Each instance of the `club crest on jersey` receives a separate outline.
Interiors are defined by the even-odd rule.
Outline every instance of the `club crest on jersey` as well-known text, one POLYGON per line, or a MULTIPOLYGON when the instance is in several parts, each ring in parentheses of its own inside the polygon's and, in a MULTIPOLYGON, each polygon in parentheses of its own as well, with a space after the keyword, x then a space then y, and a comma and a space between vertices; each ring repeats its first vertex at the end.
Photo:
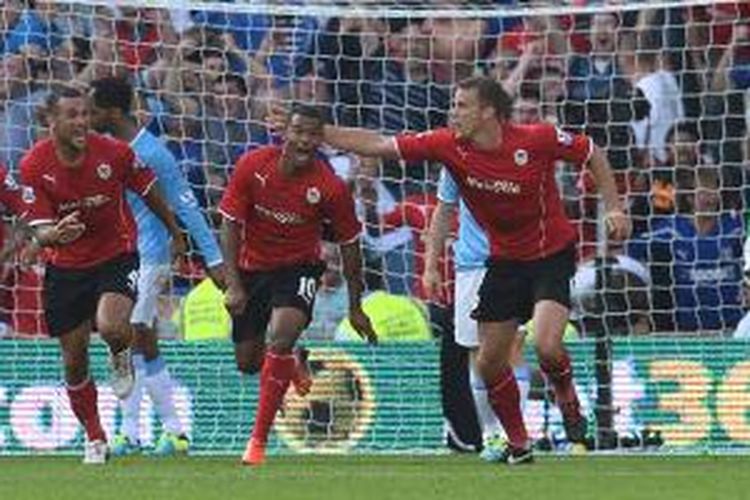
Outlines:
POLYGON ((321 194, 318 188, 314 187, 311 187, 307 189, 306 195, 306 199, 309 204, 318 204, 321 198, 321 194))
POLYGON ((102 180, 107 180, 111 177, 112 173, 112 168, 109 164, 103 163, 99 165, 96 170, 98 177, 102 180))
POLYGON ((21 197, 23 202, 27 204, 31 204, 35 202, 35 195, 33 190, 31 187, 23 186, 21 189, 21 197))
POLYGON ((520 167, 525 166, 528 162, 529 158, 528 157, 528 152, 524 149, 517 149, 514 153, 514 160, 516 165, 520 167))

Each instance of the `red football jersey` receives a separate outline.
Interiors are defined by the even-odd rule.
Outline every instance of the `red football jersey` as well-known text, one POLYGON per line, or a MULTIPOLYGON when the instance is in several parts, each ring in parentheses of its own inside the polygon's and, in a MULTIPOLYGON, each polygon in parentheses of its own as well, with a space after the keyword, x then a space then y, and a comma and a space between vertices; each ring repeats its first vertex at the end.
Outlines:
POLYGON ((91 267, 120 255, 137 251, 137 232, 135 222, 125 196, 127 189, 145 195, 157 180, 154 174, 136 162, 134 154, 129 145, 119 140, 92 133, 88 135, 86 155, 78 167, 68 167, 59 160, 51 138, 39 142, 26 154, 21 164, 21 176, 23 184, 33 189, 34 198, 29 217, 30 225, 51 223, 75 211, 80 211, 80 219, 86 226, 86 230, 80 238, 69 244, 51 247, 45 254, 47 262, 59 267, 79 269, 91 267))
POLYGON ((396 137, 396 145, 402 158, 408 161, 431 160, 443 163, 457 182, 461 194, 478 223, 483 227, 489 238, 491 255, 495 258, 524 261, 537 260, 558 252, 575 241, 576 233, 565 214, 555 178, 556 161, 563 160, 581 165, 587 161, 594 145, 587 136, 568 134, 549 124, 518 125, 507 121, 502 127, 502 141, 498 150, 486 151, 477 149, 470 141, 458 139, 450 129, 444 128, 418 134, 403 134, 396 137))
POLYGON ((268 270, 291 265, 318 262, 320 258, 320 248, 324 224, 330 222, 335 242, 343 243, 355 240, 360 235, 361 225, 355 215, 354 202, 345 182, 337 176, 325 161, 317 159, 309 169, 289 177, 282 173, 278 165, 282 151, 279 146, 265 146, 247 153, 239 159, 219 207, 221 213, 227 218, 244 224, 242 246, 239 257, 238 267, 249 271, 268 270))

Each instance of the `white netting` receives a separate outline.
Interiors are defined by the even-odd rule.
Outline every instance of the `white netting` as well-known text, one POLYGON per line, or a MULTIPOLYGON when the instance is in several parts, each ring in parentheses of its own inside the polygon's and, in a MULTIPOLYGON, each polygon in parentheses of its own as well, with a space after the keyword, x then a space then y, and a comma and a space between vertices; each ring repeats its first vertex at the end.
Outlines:
MULTIPOLYGON (((496 76, 516 98, 515 120, 549 120, 568 130, 587 132, 607 152, 634 219, 637 237, 625 249, 604 245, 599 227, 599 212, 591 180, 562 165, 560 187, 580 237, 580 266, 574 289, 576 325, 582 338, 629 337, 618 345, 616 363, 638 358, 639 349, 670 349, 707 363, 709 348, 681 351, 681 340, 650 342, 636 335, 731 337, 744 313, 742 272, 750 84, 750 6, 744 2, 685 1, 656 2, 374 1, 216 2, 162 1, 5 1, 0 9, 0 162, 16 172, 20 157, 42 131, 34 112, 50 82, 77 80, 83 83, 112 74, 128 78, 139 91, 138 121, 163 138, 180 163, 208 217, 217 224, 216 206, 235 159, 246 149, 272 140, 262 121, 270 100, 299 100, 324 104, 334 122, 394 132, 435 128, 447 123, 452 85, 465 76, 484 73, 496 76)), ((400 165, 362 160, 341 152, 325 151, 338 172, 377 203, 377 214, 361 212, 368 221, 368 285, 397 294, 420 295, 421 237, 428 219, 414 207, 433 204, 438 165, 413 165, 406 175, 400 165), (384 233, 378 217, 389 223, 384 233)), ((39 335, 39 267, 23 267, 10 250, 5 255, 4 308, 8 334, 39 335)), ((347 303, 332 279, 332 292, 324 295, 311 338, 332 339, 347 303)), ((163 330, 178 338, 182 332, 171 319, 172 310, 200 266, 184 270, 164 297, 163 330)), ((631 377, 648 377, 638 363, 614 367, 631 377)), ((676 403, 673 407, 654 406, 656 413, 686 411, 676 403)), ((607 348, 597 354, 606 369, 607 348)))

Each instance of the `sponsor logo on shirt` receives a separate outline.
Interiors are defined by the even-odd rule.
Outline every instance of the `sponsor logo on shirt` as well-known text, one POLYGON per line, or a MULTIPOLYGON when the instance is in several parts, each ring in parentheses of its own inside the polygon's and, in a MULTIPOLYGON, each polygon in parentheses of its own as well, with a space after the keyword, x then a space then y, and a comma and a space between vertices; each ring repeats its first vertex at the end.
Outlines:
POLYGON ((282 225, 299 225, 304 224, 305 220, 301 215, 291 212, 284 212, 268 208, 259 204, 255 204, 254 208, 262 217, 269 218, 282 225))
POLYGON ((704 283, 714 283, 734 280, 739 277, 735 276, 735 270, 733 266, 724 266, 710 269, 690 269, 690 280, 697 284, 704 283))
POLYGON ((501 194, 509 194, 518 195, 521 191, 521 185, 515 182, 506 180, 488 180, 478 179, 472 176, 467 176, 466 181, 469 187, 485 191, 501 194))
POLYGON ((108 164, 105 163, 98 165, 96 169, 98 177, 102 180, 107 180, 111 177, 112 173, 112 167, 108 164))
POLYGON ((64 202, 59 205, 59 211, 63 212, 72 211, 81 208, 89 209, 94 208, 98 208, 104 205, 110 201, 110 197, 103 194, 94 195, 85 197, 79 200, 73 200, 68 202, 64 202))

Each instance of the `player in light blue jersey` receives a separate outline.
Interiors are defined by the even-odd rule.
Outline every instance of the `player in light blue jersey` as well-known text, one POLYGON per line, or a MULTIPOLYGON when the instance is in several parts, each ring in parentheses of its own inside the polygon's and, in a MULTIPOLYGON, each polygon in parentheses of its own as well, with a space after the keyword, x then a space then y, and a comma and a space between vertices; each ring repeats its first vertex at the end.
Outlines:
MULTIPOLYGON (((470 382, 482 432, 484 445, 481 457, 488 461, 502 461, 505 444, 502 428, 487 398, 487 390, 475 367, 479 344, 477 322, 469 316, 479 301, 479 288, 483 280, 490 251, 488 239, 460 197, 458 187, 448 172, 443 169, 438 186, 438 204, 433 214, 427 243, 424 285, 425 291, 440 290, 440 273, 437 264, 455 220, 455 210, 458 206, 458 237, 452 246, 455 270, 454 313, 455 337, 456 343, 470 350, 470 382)), ((524 337, 519 333, 518 354, 516 361, 515 372, 521 394, 522 406, 528 394, 530 378, 529 368, 523 362, 521 350, 524 337)))
MULTIPOLYGON (((136 370, 136 385, 130 396, 122 402, 123 418, 121 433, 117 436, 112 450, 115 455, 126 455, 140 451, 139 421, 143 389, 146 389, 163 424, 164 431, 155 448, 156 454, 165 455, 187 451, 189 442, 180 422, 172 393, 173 381, 159 352, 155 326, 158 294, 169 279, 172 259, 168 231, 137 196, 127 196, 138 227, 138 249, 140 257, 140 270, 137 301, 131 319, 135 335, 134 350, 137 354, 133 357, 136 370)), ((203 256, 210 277, 223 288, 223 260, 218 244, 201 211, 192 190, 183 176, 175 159, 159 139, 144 129, 139 129, 131 114, 133 87, 123 79, 107 78, 92 82, 92 124, 97 130, 108 133, 122 140, 129 142, 139 161, 153 170, 166 200, 194 240, 203 256)))

